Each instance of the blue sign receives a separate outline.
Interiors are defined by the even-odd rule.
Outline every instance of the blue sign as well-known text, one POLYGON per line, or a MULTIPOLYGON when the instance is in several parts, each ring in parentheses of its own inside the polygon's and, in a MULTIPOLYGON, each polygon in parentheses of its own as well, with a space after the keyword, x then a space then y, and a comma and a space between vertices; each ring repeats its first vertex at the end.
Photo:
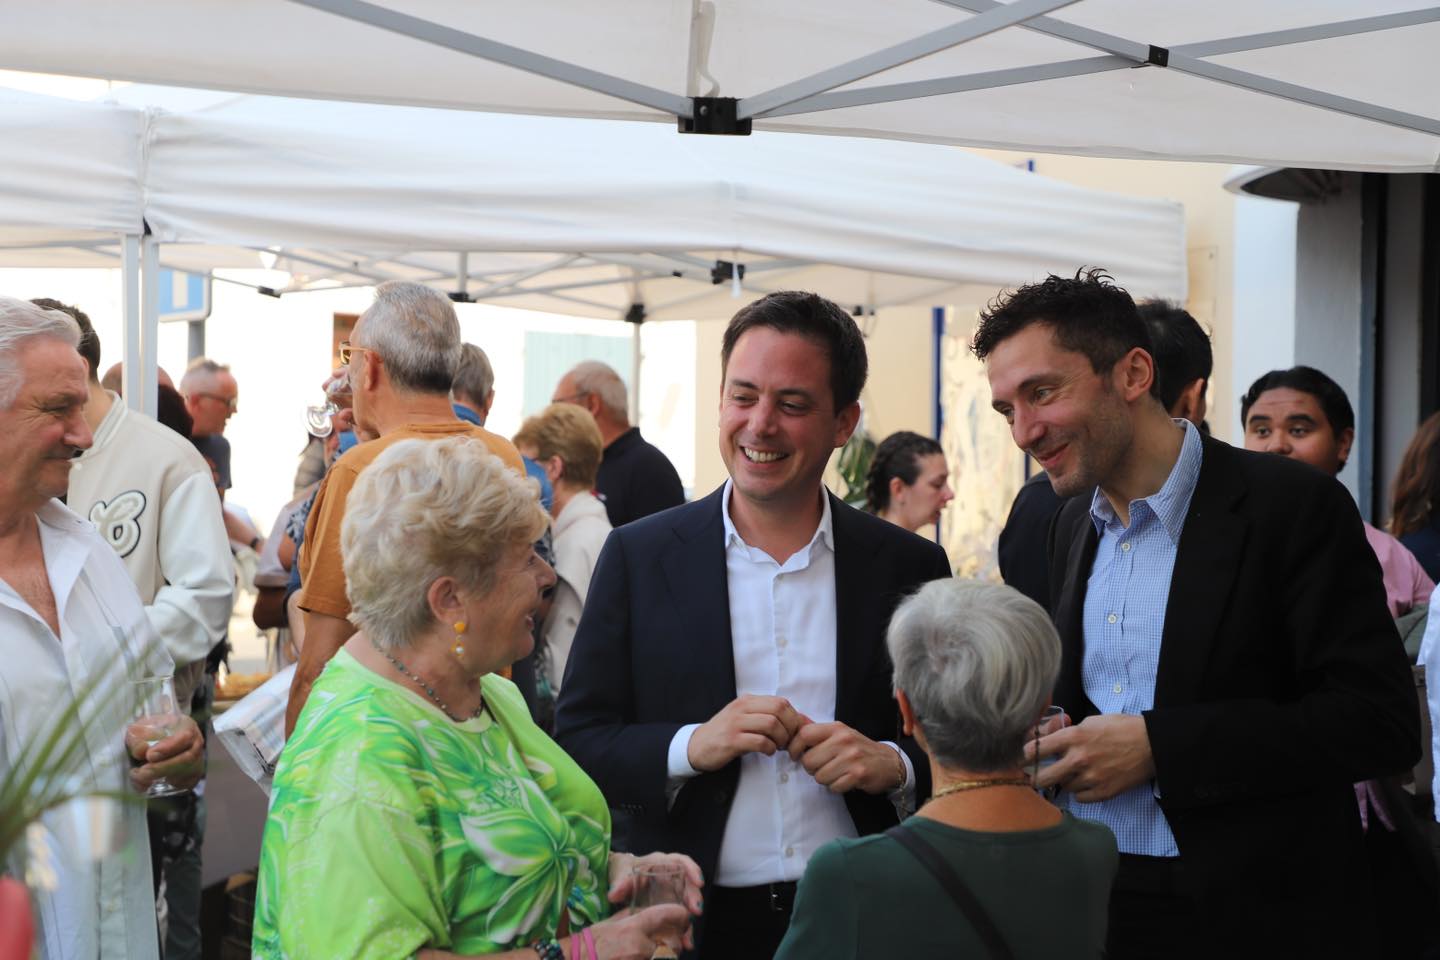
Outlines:
POLYGON ((207 319, 211 311, 211 278, 209 274, 196 274, 161 268, 158 272, 158 288, 157 293, 158 317, 159 321, 193 321, 207 319))

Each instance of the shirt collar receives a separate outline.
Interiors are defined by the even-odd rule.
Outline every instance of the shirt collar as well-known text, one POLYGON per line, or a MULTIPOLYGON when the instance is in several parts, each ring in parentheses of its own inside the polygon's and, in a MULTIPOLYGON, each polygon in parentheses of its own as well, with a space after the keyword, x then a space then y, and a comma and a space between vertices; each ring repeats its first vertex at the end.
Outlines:
MULTIPOLYGON (((1203 450, 1199 432, 1189 421, 1176 419, 1175 423, 1184 427, 1184 435, 1179 455, 1166 480, 1158 492, 1130 503, 1130 516, 1133 524, 1137 506, 1141 505, 1156 517, 1173 543, 1178 544, 1199 474, 1203 450)), ((1102 533, 1107 525, 1117 520, 1117 513, 1098 487, 1092 497, 1090 512, 1098 533, 1102 533)))
MULTIPOLYGON (((807 547, 807 551, 813 549, 817 540, 821 541, 828 550, 834 551, 833 522, 830 498, 822 484, 819 489, 822 501, 822 514, 815 533, 807 547)), ((725 483, 722 498, 722 521, 724 526, 725 542, 727 547, 737 543, 749 547, 734 525, 730 512, 730 506, 733 489, 733 480, 727 479, 725 483)))

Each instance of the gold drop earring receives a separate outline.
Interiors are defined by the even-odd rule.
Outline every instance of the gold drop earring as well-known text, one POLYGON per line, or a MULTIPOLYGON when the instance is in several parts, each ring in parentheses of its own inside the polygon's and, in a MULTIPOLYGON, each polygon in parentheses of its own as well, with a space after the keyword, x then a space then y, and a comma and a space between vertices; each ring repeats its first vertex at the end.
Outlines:
POLYGON ((463 659, 465 649, 463 641, 467 625, 464 621, 456 621, 453 626, 456 636, 452 649, 454 656, 458 659, 463 659))

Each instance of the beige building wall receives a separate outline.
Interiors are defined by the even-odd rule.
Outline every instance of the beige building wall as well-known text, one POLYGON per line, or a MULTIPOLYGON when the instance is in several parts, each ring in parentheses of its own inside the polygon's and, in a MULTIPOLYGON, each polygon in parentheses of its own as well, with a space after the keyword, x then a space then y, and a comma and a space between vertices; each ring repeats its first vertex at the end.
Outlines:
POLYGON ((985 150, 974 150, 980 155, 1015 165, 1033 158, 1037 174, 1085 187, 1133 196, 1169 199, 1184 205, 1189 269, 1189 294, 1186 308, 1211 332, 1215 364, 1209 392, 1209 422, 1215 436, 1237 444, 1241 439, 1237 402, 1241 388, 1233 384, 1232 363, 1234 339, 1235 208, 1236 198, 1222 187, 1235 168, 1224 164, 1159 161, 1123 160, 985 150))

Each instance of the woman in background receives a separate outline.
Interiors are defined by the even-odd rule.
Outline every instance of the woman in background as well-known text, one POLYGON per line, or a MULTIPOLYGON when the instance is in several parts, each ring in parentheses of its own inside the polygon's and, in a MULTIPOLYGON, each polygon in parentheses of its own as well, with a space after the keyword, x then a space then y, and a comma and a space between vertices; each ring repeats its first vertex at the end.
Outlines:
POLYGON ((913 532, 926 525, 938 523, 941 512, 955 496, 948 482, 949 475, 942 449, 935 440, 909 431, 899 431, 885 438, 876 449, 867 478, 866 494, 868 511, 913 532))
POLYGON ((1431 580, 1440 581, 1440 412, 1427 418, 1419 427, 1407 447, 1396 475, 1392 509, 1391 532, 1418 560, 1431 580))
POLYGON ((552 698, 559 693, 568 656, 599 553, 612 529, 604 505, 592 493, 604 451, 602 435, 592 415, 583 407, 567 403, 556 403, 526 420, 513 439, 517 450, 537 463, 545 472, 553 488, 553 549, 557 582, 553 601, 542 627, 544 642, 542 670, 552 698))

